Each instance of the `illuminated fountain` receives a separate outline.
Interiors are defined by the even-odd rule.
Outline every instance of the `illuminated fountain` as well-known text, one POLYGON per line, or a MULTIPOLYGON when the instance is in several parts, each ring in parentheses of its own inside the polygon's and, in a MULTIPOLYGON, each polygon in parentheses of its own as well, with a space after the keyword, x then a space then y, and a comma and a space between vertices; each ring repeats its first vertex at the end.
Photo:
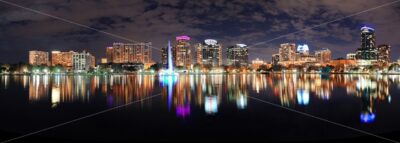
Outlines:
POLYGON ((171 45, 169 40, 168 45, 168 66, 166 70, 162 70, 159 74, 159 79, 162 84, 162 86, 167 86, 168 88, 168 109, 169 111, 172 105, 173 87, 177 80, 178 73, 175 72, 173 68, 172 58, 171 45))
POLYGON ((179 74, 175 72, 173 66, 172 58, 172 54, 171 50, 172 48, 169 40, 168 45, 168 66, 166 70, 162 70, 159 74, 161 76, 175 76, 179 74))

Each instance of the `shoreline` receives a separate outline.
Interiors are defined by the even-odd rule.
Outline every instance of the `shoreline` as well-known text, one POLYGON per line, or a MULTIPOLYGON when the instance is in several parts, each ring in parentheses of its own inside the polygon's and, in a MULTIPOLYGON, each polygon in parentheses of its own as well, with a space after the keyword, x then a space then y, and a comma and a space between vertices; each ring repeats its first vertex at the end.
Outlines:
MULTIPOLYGON (((377 73, 353 72, 330 73, 314 72, 257 72, 237 73, 232 73, 224 72, 222 73, 179 73, 179 75, 219 75, 238 74, 300 74, 304 75, 302 74, 327 75, 400 75, 400 71, 399 73, 377 73)), ((59 75, 62 76, 94 76, 123 75, 158 75, 158 73, 109 73, 105 74, 91 73, 64 73, 58 74, 60 73, 52 74, 35 74, 29 73, 17 74, 5 73, 1 73, 0 76, 29 76, 36 75, 45 76, 43 75, 55 76, 59 75)))

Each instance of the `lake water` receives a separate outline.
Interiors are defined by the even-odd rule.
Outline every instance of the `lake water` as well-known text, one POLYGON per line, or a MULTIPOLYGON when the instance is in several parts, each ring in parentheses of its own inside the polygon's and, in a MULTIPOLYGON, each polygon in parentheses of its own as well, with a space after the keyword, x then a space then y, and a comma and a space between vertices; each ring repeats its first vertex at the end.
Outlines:
POLYGON ((24 76, 0 76, 0 130, 3 135, 0 140, 5 140, 72 120, 101 111, 123 105, 127 106, 45 131, 19 140, 28 141, 38 139, 61 141, 106 141, 192 139, 206 140, 215 138, 237 140, 245 140, 260 139, 278 141, 316 141, 358 139, 370 139, 378 141, 385 141, 378 138, 353 130, 313 118, 282 108, 270 104, 274 104, 292 109, 367 132, 400 141, 400 108, 400 75, 353 75, 336 74, 330 75, 308 74, 218 74, 214 75, 182 75, 175 77, 160 77, 156 75, 124 75, 102 76, 42 76, 38 75, 24 76))

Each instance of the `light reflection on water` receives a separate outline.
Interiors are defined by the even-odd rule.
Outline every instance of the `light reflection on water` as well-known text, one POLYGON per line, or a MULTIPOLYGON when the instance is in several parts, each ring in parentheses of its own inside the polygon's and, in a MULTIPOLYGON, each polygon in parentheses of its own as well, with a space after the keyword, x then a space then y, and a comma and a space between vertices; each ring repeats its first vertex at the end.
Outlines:
POLYGON ((191 115, 194 107, 203 109, 206 114, 212 115, 217 114, 221 109, 218 107, 224 102, 228 102, 236 105, 237 109, 242 110, 248 108, 248 100, 247 96, 264 96, 276 98, 282 106, 292 107, 301 106, 307 107, 314 102, 327 102, 335 96, 343 96, 341 95, 335 95, 335 90, 344 89, 347 95, 358 98, 362 103, 360 111, 360 121, 364 123, 369 123, 374 121, 377 115, 375 108, 375 104, 390 104, 392 98, 389 89, 390 85, 394 84, 399 88, 400 76, 392 75, 344 75, 294 74, 277 74, 273 75, 251 74, 230 74, 228 75, 219 74, 215 75, 184 75, 169 77, 159 77, 155 75, 124 75, 102 76, 41 76, 37 75, 27 76, 1 76, 1 88, 7 90, 11 82, 16 83, 29 91, 28 95, 30 104, 34 104, 37 102, 51 102, 51 107, 56 108, 61 104, 65 103, 78 102, 89 104, 99 96, 105 98, 107 106, 114 106, 124 104, 156 94, 156 89, 161 88, 162 96, 162 100, 168 107, 168 111, 173 112, 179 117, 185 118, 191 115))

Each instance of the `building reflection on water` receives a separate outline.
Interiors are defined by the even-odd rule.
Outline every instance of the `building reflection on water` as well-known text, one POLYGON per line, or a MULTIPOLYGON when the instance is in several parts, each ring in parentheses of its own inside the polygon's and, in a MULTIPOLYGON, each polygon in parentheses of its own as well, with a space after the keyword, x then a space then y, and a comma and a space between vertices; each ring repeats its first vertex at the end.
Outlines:
MULTIPOLYGON (((283 106, 307 106, 315 102, 328 102, 332 97, 338 95, 332 94, 334 90, 339 88, 343 89, 348 96, 353 96, 360 99, 360 118, 361 122, 366 123, 373 122, 377 115, 375 109, 375 104, 384 103, 391 103, 391 98, 389 88, 392 84, 399 86, 400 80, 400 76, 392 75, 352 75, 334 74, 330 75, 310 74, 276 74, 272 75, 254 74, 217 74, 215 75, 190 75, 178 76, 170 82, 157 76, 151 75, 124 75, 102 76, 41 76, 37 75, 27 76, 0 76, 1 80, 2 88, 6 89, 10 87, 10 82, 16 82, 24 87, 29 89, 29 101, 32 103, 40 101, 51 101, 52 107, 56 107, 60 104, 65 103, 78 102, 87 103, 96 98, 105 98, 107 106, 114 106, 124 104, 150 96, 157 94, 155 90, 161 87, 163 103, 168 106, 168 111, 175 112, 176 116, 184 118, 189 117, 194 107, 204 110, 204 113, 211 115, 217 114, 223 101, 234 105, 239 109, 246 109, 248 105, 248 100, 247 96, 268 96, 279 99, 279 103, 283 106)), ((150 104, 150 101, 146 100, 142 102, 150 104)))

